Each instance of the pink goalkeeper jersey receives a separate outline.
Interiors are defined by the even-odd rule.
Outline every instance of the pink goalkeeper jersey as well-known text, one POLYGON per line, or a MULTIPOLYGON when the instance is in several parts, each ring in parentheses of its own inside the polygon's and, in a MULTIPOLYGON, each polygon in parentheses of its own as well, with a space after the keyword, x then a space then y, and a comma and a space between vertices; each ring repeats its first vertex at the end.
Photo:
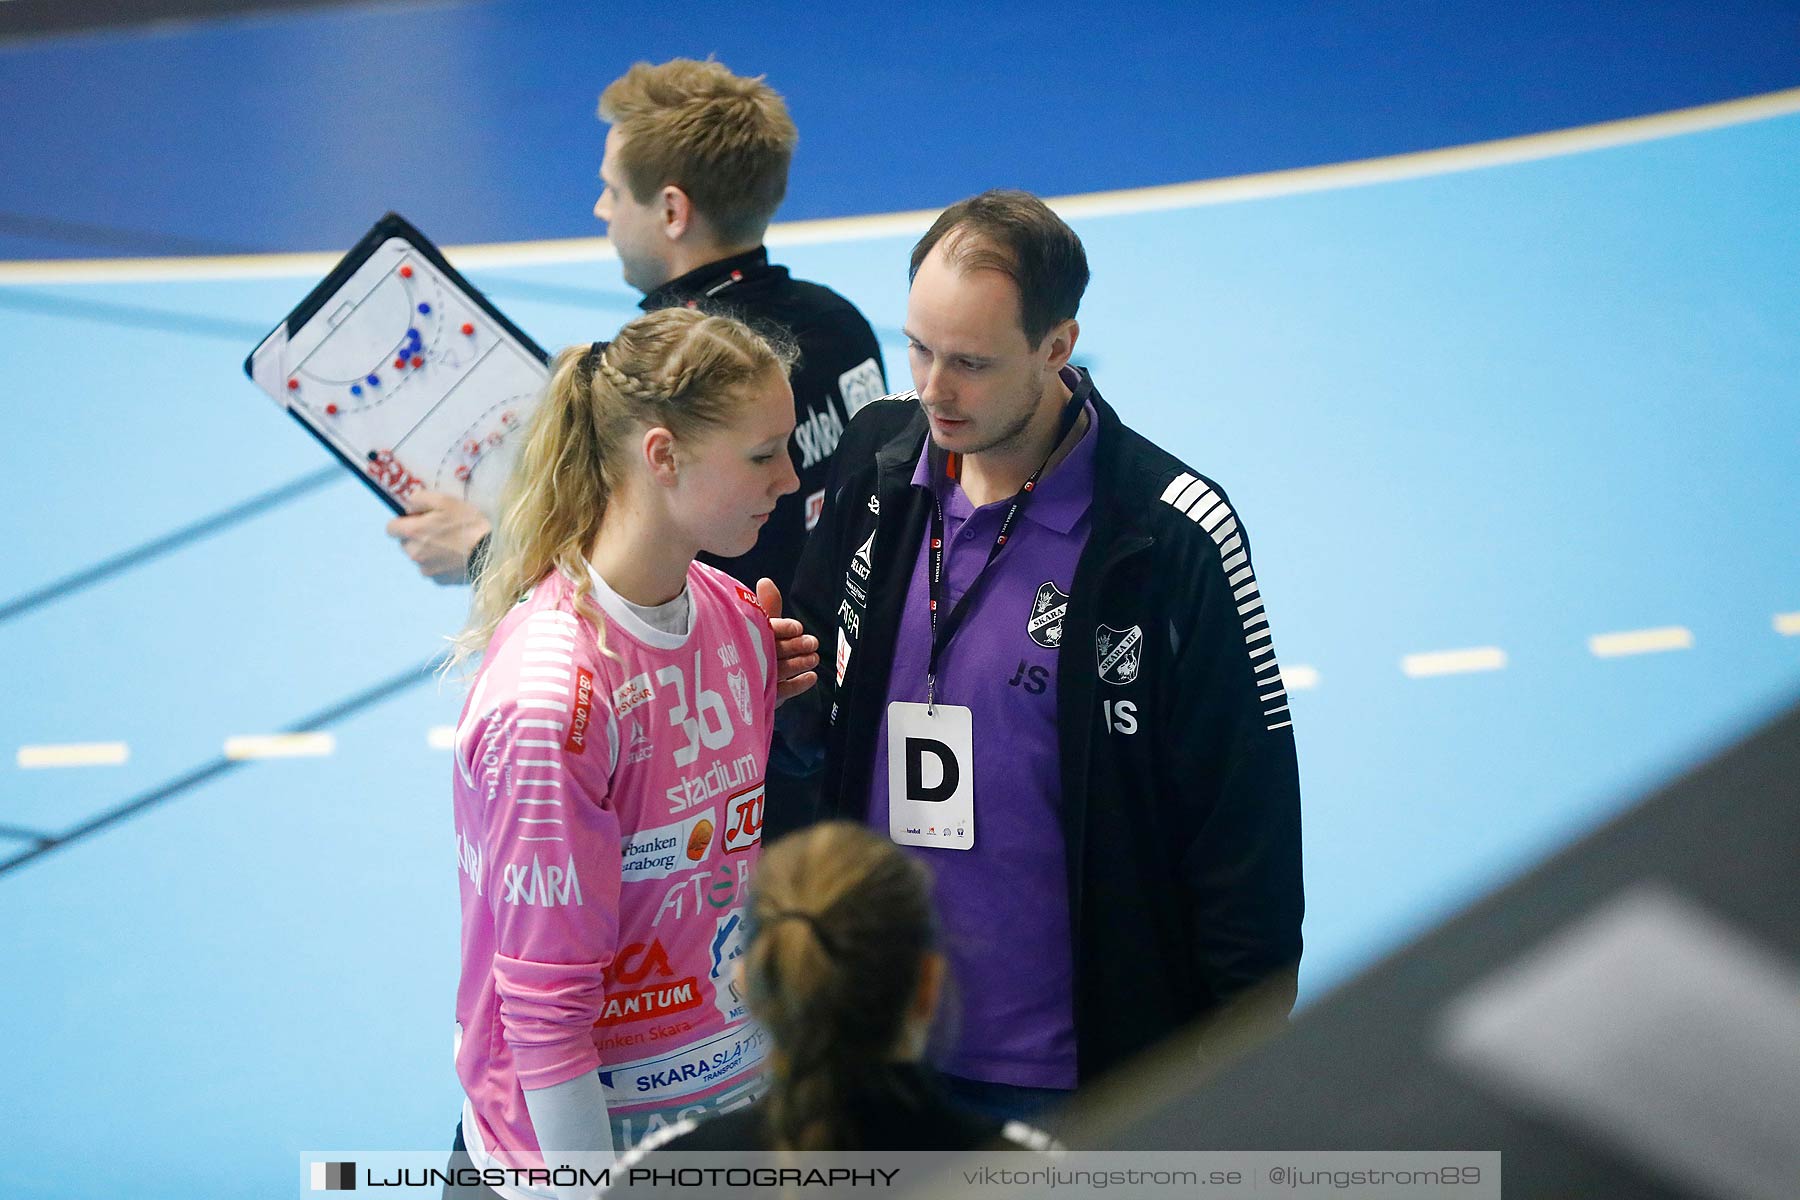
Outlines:
POLYGON ((567 579, 548 576, 501 622, 485 655, 456 732, 454 798, 462 914, 456 1069, 466 1094, 465 1139, 479 1160, 496 1151, 527 1152, 519 1165, 533 1165, 538 1144, 522 1094, 599 1069, 611 1116, 719 1108, 757 1089, 765 1047, 731 981, 748 878, 759 849, 764 781, 776 700, 773 635, 755 597, 724 573, 695 562, 687 571, 692 613, 686 636, 663 633, 636 616, 595 574, 595 598, 605 615, 605 654, 588 619, 576 616, 567 579))

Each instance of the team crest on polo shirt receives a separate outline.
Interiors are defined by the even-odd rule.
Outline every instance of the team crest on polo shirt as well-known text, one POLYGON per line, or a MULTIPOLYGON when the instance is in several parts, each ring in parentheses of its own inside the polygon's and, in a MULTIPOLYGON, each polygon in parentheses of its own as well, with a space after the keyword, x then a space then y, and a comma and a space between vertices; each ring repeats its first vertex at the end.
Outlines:
POLYGON ((1053 581, 1045 581, 1037 591, 1027 623, 1027 633, 1036 644, 1048 649, 1058 649, 1062 639, 1064 619, 1070 597, 1058 588, 1053 581))
POLYGON ((1136 625, 1127 630, 1121 631, 1101 624, 1096 629, 1096 646, 1099 677, 1105 682, 1122 685, 1132 682, 1137 676, 1139 671, 1143 639, 1141 627, 1136 625))

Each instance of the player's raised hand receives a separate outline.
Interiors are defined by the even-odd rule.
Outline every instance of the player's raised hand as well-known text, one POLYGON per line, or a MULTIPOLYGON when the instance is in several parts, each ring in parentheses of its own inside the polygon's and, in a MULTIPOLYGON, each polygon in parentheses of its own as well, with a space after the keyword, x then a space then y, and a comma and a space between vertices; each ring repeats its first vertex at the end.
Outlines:
POLYGON ((420 490, 407 497, 408 514, 390 520, 385 528, 388 535, 398 539, 404 552, 418 565, 422 575, 441 585, 464 584, 468 582, 468 560, 477 543, 491 530, 490 522, 477 508, 463 500, 446 494, 420 490))
POLYGON ((766 612, 776 641, 777 691, 777 704, 802 694, 817 683, 817 673, 813 669, 819 662, 817 637, 806 634, 798 619, 781 617, 782 599, 778 586, 765 576, 756 585, 758 601, 766 612))

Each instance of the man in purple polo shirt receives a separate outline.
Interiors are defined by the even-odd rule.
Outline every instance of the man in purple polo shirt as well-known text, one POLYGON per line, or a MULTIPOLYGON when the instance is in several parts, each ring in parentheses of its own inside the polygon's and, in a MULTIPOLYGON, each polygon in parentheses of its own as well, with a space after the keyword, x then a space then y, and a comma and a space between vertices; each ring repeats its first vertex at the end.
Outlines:
POLYGON ((866 821, 930 862, 961 1009, 959 1041, 941 1064, 953 1094, 992 1113, 1021 1117, 1146 1049, 1168 1034, 1251 994, 1284 1015, 1292 1001, 1302 913, 1298 787, 1291 722, 1246 536, 1222 489, 1120 423, 1085 371, 1071 365, 1088 265, 1078 236, 1040 201, 1022 192, 988 192, 947 209, 914 249, 906 330, 916 391, 872 404, 852 422, 790 599, 794 615, 823 642, 820 687, 797 703, 826 754, 824 793, 834 814, 866 821))

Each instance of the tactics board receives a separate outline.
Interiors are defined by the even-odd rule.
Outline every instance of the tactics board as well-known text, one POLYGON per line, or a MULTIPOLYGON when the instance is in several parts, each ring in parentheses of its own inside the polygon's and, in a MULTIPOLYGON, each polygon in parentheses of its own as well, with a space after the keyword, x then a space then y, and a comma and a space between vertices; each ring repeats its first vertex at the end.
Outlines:
POLYGON ((397 214, 388 213, 245 360, 246 373, 398 513, 411 493, 425 488, 462 497, 492 517, 530 416, 548 379, 547 354, 472 287, 422 234, 397 214))

